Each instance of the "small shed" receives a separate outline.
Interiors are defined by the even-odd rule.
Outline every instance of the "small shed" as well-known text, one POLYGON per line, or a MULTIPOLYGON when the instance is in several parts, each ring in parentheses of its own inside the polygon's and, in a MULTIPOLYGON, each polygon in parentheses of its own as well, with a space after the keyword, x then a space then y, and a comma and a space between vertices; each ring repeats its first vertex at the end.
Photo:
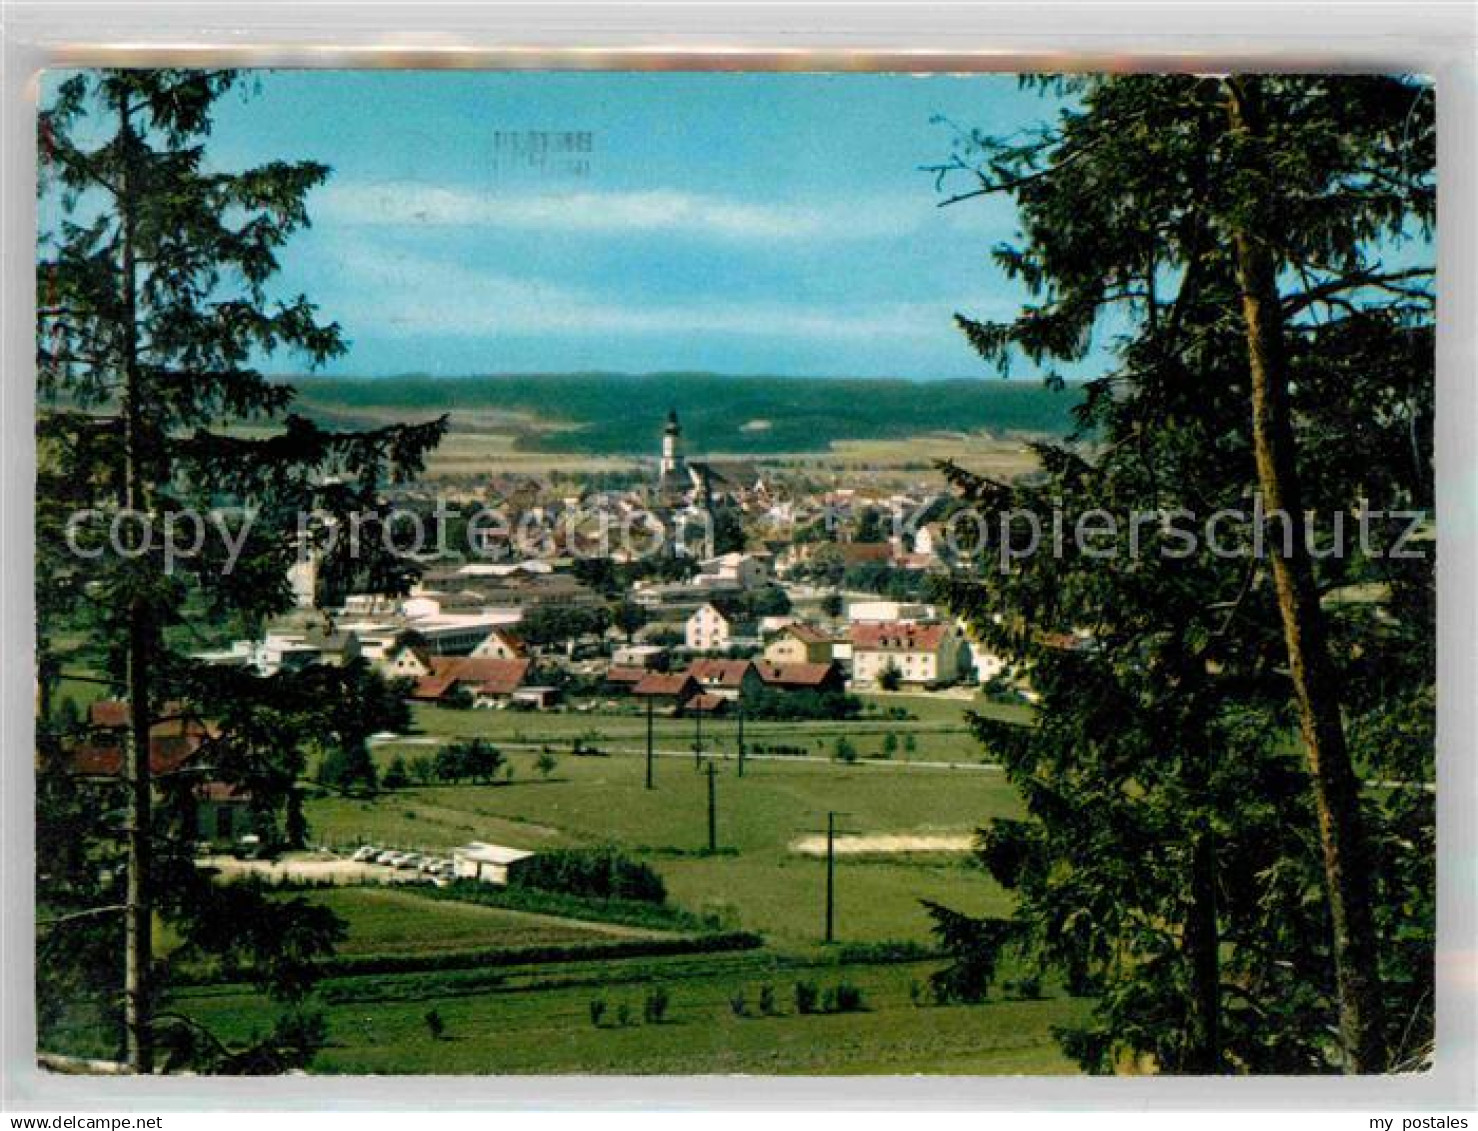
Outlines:
POLYGON ((471 879, 487 883, 506 885, 512 872, 525 860, 531 858, 535 854, 529 851, 477 842, 471 842, 453 850, 452 855, 454 873, 457 879, 471 879))

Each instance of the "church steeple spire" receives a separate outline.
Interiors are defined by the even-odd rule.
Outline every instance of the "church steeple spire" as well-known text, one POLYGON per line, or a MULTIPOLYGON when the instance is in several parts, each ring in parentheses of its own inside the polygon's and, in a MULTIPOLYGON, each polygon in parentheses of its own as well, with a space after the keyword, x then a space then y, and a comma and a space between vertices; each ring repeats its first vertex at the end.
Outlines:
POLYGON ((663 432, 661 460, 659 466, 659 488, 681 487, 686 477, 685 461, 681 445, 681 428, 675 408, 670 408, 663 432))

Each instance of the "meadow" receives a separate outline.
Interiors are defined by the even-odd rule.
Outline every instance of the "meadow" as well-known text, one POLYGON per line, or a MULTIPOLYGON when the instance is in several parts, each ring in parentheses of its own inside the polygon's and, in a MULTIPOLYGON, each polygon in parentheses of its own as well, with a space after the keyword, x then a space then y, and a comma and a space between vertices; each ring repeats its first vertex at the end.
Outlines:
MULTIPOLYGON (((730 955, 577 963, 482 972, 461 981, 452 975, 426 974, 329 979, 318 990, 331 1041, 313 1064, 318 1073, 528 1074, 533 1073, 730 1073, 785 1074, 913 1073, 1049 1074, 1075 1071, 1051 1037, 1052 1026, 1081 1020, 1088 1004, 1049 988, 1039 1000, 1001 999, 978 1005, 933 1005, 925 987, 938 962, 852 963, 825 958, 799 959, 764 951, 730 955), (795 1006, 795 982, 810 982, 823 991, 844 981, 860 989, 864 1007, 855 1013, 801 1014, 795 1006), (643 1002, 659 988, 671 1001, 662 1022, 643 1021, 643 1002), (758 1005, 765 985, 775 993, 774 1015, 764 1015, 758 1005), (433 1009, 446 1027, 440 1038, 432 1036, 425 1017, 433 1009), (592 1002, 606 1005, 600 1026, 591 1023, 592 1002), (742 996, 745 1013, 736 1012, 735 1001, 742 996)), ((263 1024, 259 999, 234 987, 202 988, 182 996, 190 1013, 229 1037, 243 1037, 263 1024)))
MULTIPOLYGON (((882 728, 917 731, 919 758, 845 763, 823 757, 750 760, 741 779, 735 758, 715 756, 718 852, 707 851, 708 779, 681 744, 690 737, 687 721, 665 720, 657 743, 678 749, 656 762, 656 789, 645 788, 644 718, 417 709, 418 745, 386 744, 375 750, 381 766, 398 753, 427 755, 438 741, 478 734, 503 744, 514 774, 493 784, 417 785, 364 798, 319 795, 306 805, 314 840, 342 846, 359 841, 443 851, 471 839, 531 848, 610 843, 659 871, 677 914, 700 915, 711 930, 759 932, 764 946, 755 950, 597 958, 581 945, 600 934, 655 939, 698 935, 462 903, 451 893, 355 888, 306 891, 345 917, 350 935, 340 952, 353 961, 413 951, 432 958, 549 943, 576 944, 561 962, 450 962, 451 968, 350 975, 342 965, 321 983, 314 1002, 330 1024, 331 1042, 314 1063, 315 1072, 638 1073, 1071 1072, 1050 1034, 1053 1026, 1081 1018, 1088 1005, 1050 986, 1025 999, 1007 995, 976 1005, 933 1003, 928 976, 940 967, 925 899, 975 914, 1008 915, 1011 899, 965 852, 838 855, 835 870, 835 944, 823 943, 826 863, 797 851, 797 841, 824 829, 829 811, 845 833, 968 834, 992 817, 1020 814, 1019 800, 996 767, 984 765, 962 722, 966 702, 919 696, 884 696, 890 707, 906 706, 910 718, 784 727, 791 733, 850 729, 855 742, 882 728), (803 1013, 794 997, 796 982, 860 990, 864 1007, 853 1012, 803 1013), (613 750, 603 757, 573 757, 563 746, 578 728, 602 730, 613 750), (533 766, 538 746, 548 743, 559 761, 546 780, 533 766), (643 1015, 648 996, 659 990, 671 1003, 661 1021, 643 1015), (926 737, 953 753, 942 762, 922 758, 926 737), (445 1030, 435 1035, 425 1016, 433 1009, 445 1030)), ((199 986, 181 992, 181 1005, 227 1034, 244 1035, 259 1023, 264 1002, 239 986, 199 986)), ((1023 722, 1020 708, 1000 707, 1023 722)))

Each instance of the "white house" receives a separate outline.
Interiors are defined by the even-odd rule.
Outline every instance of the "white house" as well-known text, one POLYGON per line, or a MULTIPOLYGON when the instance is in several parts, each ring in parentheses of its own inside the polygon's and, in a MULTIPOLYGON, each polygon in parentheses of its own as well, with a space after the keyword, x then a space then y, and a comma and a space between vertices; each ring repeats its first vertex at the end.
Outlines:
POLYGON ((647 669, 661 656, 666 653, 666 648, 660 645, 648 644, 632 644, 616 646, 612 655, 612 666, 647 669))
POLYGON ((935 616, 935 609, 929 604, 878 599, 874 600, 854 600, 847 603, 846 614, 848 621, 854 624, 870 624, 928 620, 935 616))
POLYGON ((743 589, 755 588, 766 584, 772 579, 773 573, 770 555, 735 551, 701 561, 700 566, 701 576, 712 578, 720 584, 727 583, 743 589))
POLYGON ((473 648, 469 654, 475 658, 510 660, 524 658, 528 653, 521 639, 504 628, 493 628, 484 639, 473 648))
POLYGON ((703 605, 690 615, 685 624, 685 643, 688 648, 695 651, 714 651, 726 649, 729 645, 732 635, 731 622, 717 607, 710 603, 703 605))
POLYGON ((962 676, 967 658, 964 652, 962 635, 954 624, 933 623, 892 622, 876 624, 853 624, 848 635, 852 646, 852 678, 855 686, 878 686, 889 669, 897 672, 900 683, 914 685, 955 682, 962 676))
POLYGON ((723 651, 736 644, 757 643, 755 626, 723 611, 713 603, 705 603, 690 615, 685 623, 685 644, 692 651, 723 651))
POLYGON ((1006 662, 982 643, 967 637, 966 640, 974 679, 981 684, 987 683, 1005 670, 1006 662))

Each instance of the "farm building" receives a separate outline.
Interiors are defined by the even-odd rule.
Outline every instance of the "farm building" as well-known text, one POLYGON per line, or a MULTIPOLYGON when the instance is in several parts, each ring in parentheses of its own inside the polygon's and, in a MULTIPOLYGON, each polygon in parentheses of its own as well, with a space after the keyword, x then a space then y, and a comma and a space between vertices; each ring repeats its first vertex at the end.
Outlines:
POLYGON ((839 665, 834 660, 823 663, 774 663, 760 660, 753 665, 765 688, 782 691, 810 691, 820 694, 842 692, 845 688, 845 678, 839 665))
POLYGON ((458 879, 471 879, 481 882, 502 885, 506 885, 511 875, 519 866, 522 861, 532 858, 535 854, 529 851, 483 843, 474 841, 453 850, 452 855, 454 874, 458 879))
POLYGON ((453 697, 461 688, 469 692, 477 705, 491 705, 511 701, 514 694, 523 686, 531 665, 528 659, 504 660, 433 656, 430 660, 431 672, 417 680, 411 697, 422 701, 439 701, 453 697))
POLYGON ((694 696, 702 692, 702 686, 688 673, 668 673, 648 672, 632 688, 633 696, 654 701, 657 706, 679 708, 694 696))
POLYGON ((731 700, 739 699, 744 693, 756 691, 763 685, 760 676, 751 662, 747 660, 695 659, 686 671, 700 684, 704 691, 731 700))

